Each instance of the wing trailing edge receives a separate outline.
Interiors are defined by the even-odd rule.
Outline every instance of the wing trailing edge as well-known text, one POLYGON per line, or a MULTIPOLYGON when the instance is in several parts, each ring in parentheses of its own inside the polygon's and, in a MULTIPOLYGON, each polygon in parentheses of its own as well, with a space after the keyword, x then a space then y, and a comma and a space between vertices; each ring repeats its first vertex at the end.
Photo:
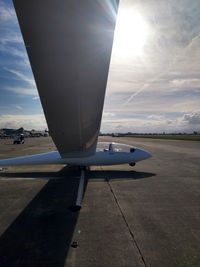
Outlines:
POLYGON ((95 153, 100 126, 110 61, 116 17, 119 0, 67 0, 63 1, 47 0, 13 0, 25 44, 31 65, 50 133, 57 148, 62 157, 82 157, 92 155, 95 153))

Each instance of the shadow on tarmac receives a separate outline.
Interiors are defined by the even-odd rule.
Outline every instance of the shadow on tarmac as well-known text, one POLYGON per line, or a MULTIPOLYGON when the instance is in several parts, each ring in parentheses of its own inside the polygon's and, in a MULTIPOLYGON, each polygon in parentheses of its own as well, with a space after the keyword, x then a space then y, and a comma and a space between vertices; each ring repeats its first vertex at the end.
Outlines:
MULTIPOLYGON (((50 179, 47 183, 2 235, 0 238, 0 267, 14 267, 50 266, 63 267, 72 241, 72 237, 79 214, 79 212, 73 212, 68 208, 75 203, 79 184, 79 179, 73 179, 80 176, 80 171, 76 168, 68 167, 64 167, 60 172, 45 172, 5 173, 0 173, 0 176, 11 178, 47 178, 56 177, 61 179, 50 179)), ((86 188, 88 179, 105 179, 106 181, 110 179, 138 179, 151 177, 155 174, 135 171, 86 171, 86 188)))
POLYGON ((124 180, 129 179, 138 179, 149 178, 154 176, 157 174, 147 172, 129 171, 120 171, 106 170, 96 171, 97 170, 93 171, 87 172, 87 175, 88 179, 104 179, 105 181, 117 179, 120 180, 120 179, 124 180))
MULTIPOLYGON (((56 179, 67 177, 73 178, 76 177, 80 177, 80 172, 77 167, 64 167, 63 169, 58 172, 15 172, 17 173, 9 172, 4 172, 0 173, 0 177, 9 178, 26 178, 53 179, 51 178, 56 179)), ((157 174, 147 172, 129 171, 124 171, 116 170, 118 171, 108 170, 93 170, 89 171, 86 171, 86 175, 87 179, 104 179, 105 181, 113 179, 124 179, 122 180, 129 179, 138 179, 149 178, 154 176, 157 174)))
POLYGON ((44 171, 42 172, 35 171, 25 172, 7 172, 9 171, 4 172, 0 172, 0 177, 9 178, 37 178, 41 179, 62 178, 60 179, 71 177, 69 178, 80 177, 80 172, 78 168, 65 166, 65 167, 60 170, 61 171, 49 172, 44 171))
POLYGON ((75 203, 78 188, 79 180, 69 176, 59 180, 53 179, 49 180, 48 182, 22 212, 10 226, 2 235, 0 238, 0 267, 11 267, 50 266, 64 267, 64 265, 67 254, 72 241, 72 237, 79 213, 70 211, 69 207, 75 203))

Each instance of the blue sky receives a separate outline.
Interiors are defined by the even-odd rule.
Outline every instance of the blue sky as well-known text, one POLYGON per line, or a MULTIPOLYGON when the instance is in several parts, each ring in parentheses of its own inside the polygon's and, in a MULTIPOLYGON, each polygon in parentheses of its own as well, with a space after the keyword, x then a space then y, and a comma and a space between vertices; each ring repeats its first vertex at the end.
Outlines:
MULTIPOLYGON (((101 131, 106 132, 125 132, 129 131, 136 132, 190 132, 195 130, 200 131, 200 0, 164 1, 147 0, 141 1, 121 0, 107 87, 101 131)), ((46 124, 36 87, 19 28, 13 5, 11 0, 0 0, 0 122, 0 128, 7 127, 17 128, 22 126, 27 129, 46 129, 46 124)))

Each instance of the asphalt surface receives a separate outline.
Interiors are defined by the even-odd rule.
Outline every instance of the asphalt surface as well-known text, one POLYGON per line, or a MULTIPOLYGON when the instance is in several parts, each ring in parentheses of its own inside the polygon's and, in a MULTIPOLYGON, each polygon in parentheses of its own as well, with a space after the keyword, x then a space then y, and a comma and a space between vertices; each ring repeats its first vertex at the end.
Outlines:
MULTIPOLYGON (((58 267, 69 266, 113 266, 117 267, 126 266, 200 266, 200 142, 188 141, 159 140, 136 138, 112 138, 102 137, 103 141, 114 141, 133 145, 147 150, 154 156, 150 159, 139 163, 134 167, 127 165, 104 167, 93 167, 85 173, 88 179, 82 208, 80 212, 72 212, 70 207, 75 202, 78 186, 80 172, 75 168, 70 168, 63 165, 54 165, 9 167, 0 171, 0 267, 54 266, 58 267), (77 242, 78 247, 71 247, 72 242, 77 242)), ((55 148, 50 138, 33 138, 27 139, 24 145, 12 145, 12 140, 0 140, 0 159, 55 150, 55 148)))

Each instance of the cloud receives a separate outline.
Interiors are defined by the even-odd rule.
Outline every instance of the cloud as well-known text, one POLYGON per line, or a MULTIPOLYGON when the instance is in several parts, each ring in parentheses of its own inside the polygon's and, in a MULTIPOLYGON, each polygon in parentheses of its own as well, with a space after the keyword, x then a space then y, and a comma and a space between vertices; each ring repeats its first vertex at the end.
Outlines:
POLYGON ((15 22, 16 20, 16 15, 14 9, 5 5, 5 3, 1 1, 0 4, 0 20, 1 24, 3 21, 4 23, 7 22, 7 23, 10 22, 15 22))
POLYGON ((200 127, 200 113, 192 113, 188 114, 185 114, 183 117, 183 121, 187 122, 189 124, 195 125, 199 125, 200 127))
MULTIPOLYGON (((10 43, 23 43, 23 40, 21 34, 13 31, 12 30, 8 30, 2 37, 1 35, 0 43, 2 43, 4 45, 8 45, 10 43)), ((7 50, 7 52, 10 48, 10 47, 7 50)))
POLYGON ((31 99, 36 100, 40 99, 39 96, 36 96, 31 99))
POLYGON ((166 120, 159 121, 157 120, 149 119, 145 118, 141 119, 135 118, 117 118, 115 119, 110 120, 108 119, 103 121, 101 129, 101 132, 133 132, 137 133, 146 132, 161 132, 165 130, 166 130, 166 120))
POLYGON ((46 128, 47 128, 47 126, 45 118, 43 114, 37 114, 35 115, 4 115, 0 116, 0 128, 14 128, 16 129, 22 127, 26 129, 27 130, 35 129, 36 130, 42 130, 46 128))
POLYGON ((180 88, 192 88, 197 87, 195 88, 200 88, 200 78, 189 78, 185 77, 185 78, 174 79, 170 81, 173 87, 175 87, 179 89, 180 88))
POLYGON ((17 94, 26 95, 38 95, 38 93, 36 89, 25 88, 19 87, 4 87, 5 90, 10 91, 17 94))
POLYGON ((148 115, 147 118, 148 119, 160 121, 164 119, 164 116, 162 115, 158 115, 152 114, 154 115, 148 115))
POLYGON ((32 78, 27 77, 27 76, 20 72, 12 69, 5 68, 5 70, 10 71, 8 72, 12 73, 18 77, 22 80, 29 83, 31 85, 36 87, 35 80, 32 78))
MULTIPOLYGON (((13 56, 17 58, 22 58, 24 66, 25 65, 29 65, 27 54, 25 50, 23 39, 21 34, 17 20, 16 14, 14 9, 10 2, 12 1, 5 2, 1 1, 0 2, 0 37, 1 35, 0 42, 0 51, 2 54, 6 54, 10 56, 10 57, 1 59, 1 65, 7 66, 5 65, 9 64, 9 62, 11 56, 13 56)), ((15 65, 19 63, 15 62, 15 65)), ((14 61, 14 59, 11 60, 14 61)))
MULTIPOLYGON (((166 90, 171 91, 179 91, 196 87, 200 87, 199 69, 200 55, 199 51, 200 43, 200 28, 198 23, 200 16, 197 11, 199 8, 199 1, 185 1, 181 6, 174 4, 172 0, 167 2, 163 1, 159 3, 152 1, 134 2, 130 0, 126 0, 120 4, 120 8, 126 8, 127 3, 130 9, 138 10, 149 24, 150 32, 142 56, 133 56, 130 54, 128 59, 119 57, 116 53, 112 53, 112 57, 108 82, 108 90, 111 92, 125 92, 127 91, 131 93, 127 98, 121 100, 121 104, 124 106, 129 103, 133 103, 143 92, 157 92, 161 93, 166 90)), ((137 36, 135 40, 137 43, 137 36)))
POLYGON ((23 108, 21 106, 17 105, 16 107, 17 109, 22 110, 23 108))
MULTIPOLYGON (((12 43, 12 45, 6 44, 5 45, 0 42, 0 51, 4 56, 4 58, 1 58, 0 65, 4 68, 7 66, 12 66, 16 67, 17 66, 21 68, 22 67, 23 67, 25 72, 29 71, 31 75, 32 71, 31 73, 30 63, 26 52, 23 46, 19 47, 20 48, 15 47, 14 48, 12 43)), ((1 32, 0 34, 1 36, 1 32)))
POLYGON ((143 92, 135 99, 131 102, 126 104, 125 106, 121 105, 122 101, 125 97, 128 98, 130 93, 126 95, 125 93, 118 93, 108 94, 105 103, 104 109, 109 113, 114 113, 117 117, 121 114, 126 114, 134 118, 136 113, 146 113, 146 115, 150 115, 159 113, 174 113, 172 112, 185 113, 200 112, 200 104, 199 106, 200 98, 200 91, 196 89, 192 90, 193 89, 178 92, 176 91, 174 92, 167 88, 161 92, 162 91, 147 92, 143 92))
POLYGON ((101 128, 101 132, 131 132, 140 133, 144 132, 155 133, 162 133, 163 131, 167 133, 184 132, 190 133, 195 130, 200 132, 200 114, 195 114, 189 113, 191 114, 183 114, 178 117, 172 118, 170 119, 163 115, 155 115, 143 116, 143 118, 118 118, 118 117, 111 119, 103 119, 101 128))
POLYGON ((114 117, 116 115, 114 113, 106 112, 104 110, 103 115, 103 117, 107 118, 108 117, 114 117))
MULTIPOLYGON (((28 57, 26 52, 23 48, 21 49, 14 47, 11 46, 6 44, 1 44, 1 41, 0 44, 0 51, 6 54, 8 54, 15 57, 20 58, 22 59, 25 65, 29 65, 29 62, 28 57)), ((6 60, 4 64, 5 66, 6 62, 6 60)), ((11 60, 14 61, 14 59, 11 60)))
POLYGON ((5 90, 13 92, 17 94, 26 95, 35 95, 34 99, 38 98, 38 93, 37 91, 35 82, 33 78, 31 78, 16 70, 5 68, 3 68, 18 77, 21 81, 23 81, 27 83, 31 86, 34 86, 34 88, 27 88, 16 86, 8 86, 4 87, 5 90))

